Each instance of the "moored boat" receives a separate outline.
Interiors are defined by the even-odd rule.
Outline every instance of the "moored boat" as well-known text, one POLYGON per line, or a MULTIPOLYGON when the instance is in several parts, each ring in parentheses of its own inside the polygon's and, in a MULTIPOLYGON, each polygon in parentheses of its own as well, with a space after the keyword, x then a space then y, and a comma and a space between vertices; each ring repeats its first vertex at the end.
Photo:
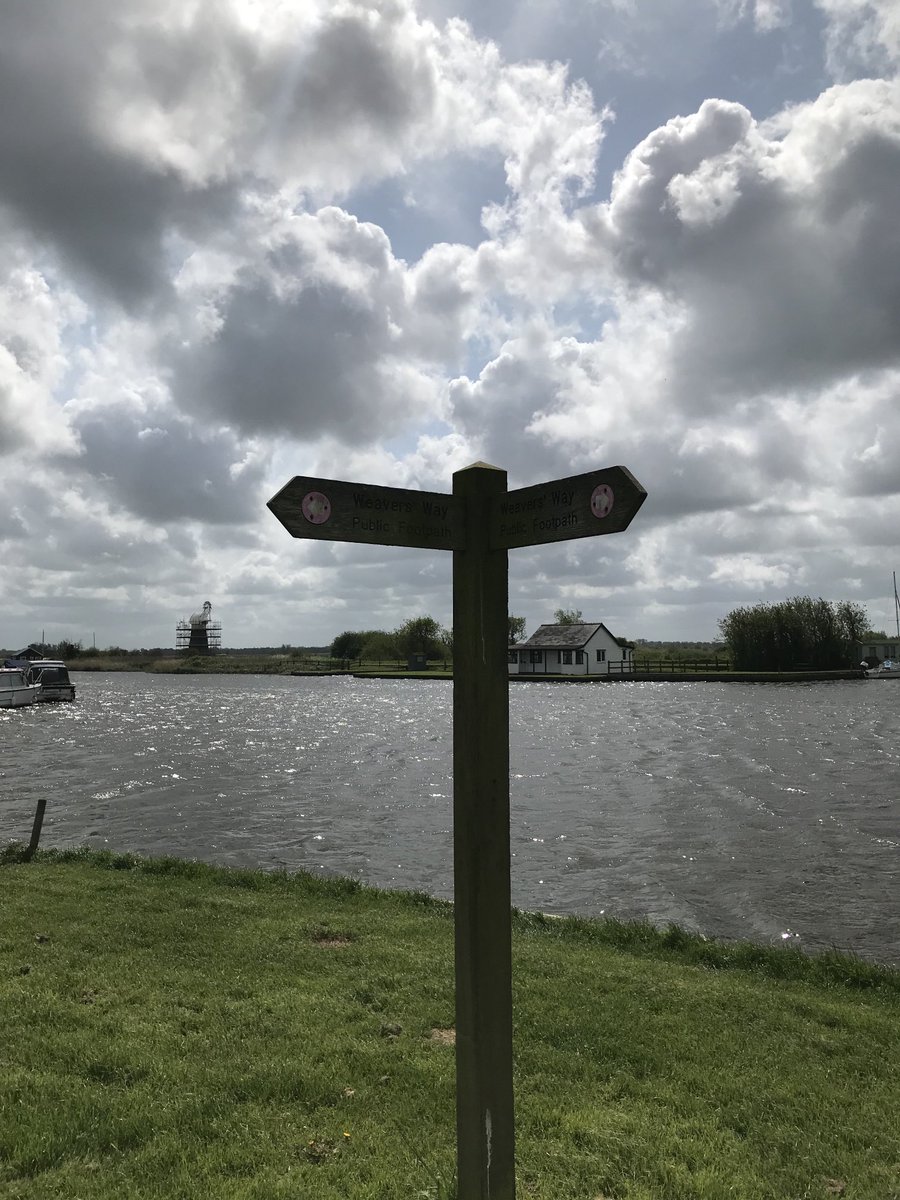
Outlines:
POLYGON ((73 701, 75 697, 75 687, 70 680, 66 664, 61 660, 26 657, 24 653, 5 659, 4 668, 19 670, 24 674, 26 683, 39 686, 39 690, 36 696, 37 702, 58 701, 73 701))
POLYGON ((0 708, 10 708, 27 706, 34 704, 39 697, 40 685, 29 682, 23 669, 14 667, 0 667, 0 708))
POLYGON ((867 634, 862 644, 866 658, 859 664, 865 671, 866 677, 870 679, 900 678, 900 661, 895 657, 897 653, 897 645, 900 641, 900 592, 898 592, 896 572, 893 572, 893 592, 896 639, 888 636, 883 632, 867 634))
POLYGON ((30 661, 25 671, 27 682, 41 685, 37 701, 75 701, 75 686, 71 683, 65 663, 59 660, 45 660, 30 661))
POLYGON ((893 660, 885 660, 877 666, 867 670, 866 675, 869 679, 896 678, 900 679, 900 662, 893 660))

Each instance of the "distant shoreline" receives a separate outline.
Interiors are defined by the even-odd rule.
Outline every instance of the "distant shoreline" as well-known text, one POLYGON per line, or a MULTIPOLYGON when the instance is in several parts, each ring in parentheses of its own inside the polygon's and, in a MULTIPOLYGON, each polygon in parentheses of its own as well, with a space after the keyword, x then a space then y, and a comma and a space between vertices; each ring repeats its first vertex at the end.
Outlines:
MULTIPOLYGON (((90 673, 105 672, 131 672, 149 674, 194 675, 276 675, 288 677, 346 677, 363 680, 452 680, 454 672, 439 667, 427 671, 336 669, 309 670, 293 669, 284 662, 251 661, 245 666, 231 660, 218 666, 213 659, 202 665, 189 665, 165 658, 139 664, 122 660, 72 659, 68 665, 71 671, 90 673)), ((682 671, 658 672, 637 671, 626 674, 597 675, 509 674, 510 683, 554 683, 599 684, 662 682, 789 683, 852 681, 866 681, 865 672, 859 668, 833 671, 701 672, 682 671)))

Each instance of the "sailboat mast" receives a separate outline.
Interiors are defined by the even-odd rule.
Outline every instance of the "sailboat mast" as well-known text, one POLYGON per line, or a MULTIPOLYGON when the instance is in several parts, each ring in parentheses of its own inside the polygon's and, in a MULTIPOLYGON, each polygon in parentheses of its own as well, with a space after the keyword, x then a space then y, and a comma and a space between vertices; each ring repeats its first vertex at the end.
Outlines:
POLYGON ((898 596, 897 586, 896 571, 894 571, 893 574, 894 599, 895 603, 895 617, 897 637, 900 641, 900 596, 898 596))

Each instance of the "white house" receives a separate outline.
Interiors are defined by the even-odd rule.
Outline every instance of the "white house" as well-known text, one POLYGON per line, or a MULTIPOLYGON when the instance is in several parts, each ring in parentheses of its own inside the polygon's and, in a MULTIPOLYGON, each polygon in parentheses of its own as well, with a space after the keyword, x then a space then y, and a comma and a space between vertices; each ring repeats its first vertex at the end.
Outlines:
POLYGON ((601 623, 582 623, 568 625, 544 624, 524 643, 508 648, 509 674, 528 675, 618 675, 633 670, 634 644, 615 636, 601 623))

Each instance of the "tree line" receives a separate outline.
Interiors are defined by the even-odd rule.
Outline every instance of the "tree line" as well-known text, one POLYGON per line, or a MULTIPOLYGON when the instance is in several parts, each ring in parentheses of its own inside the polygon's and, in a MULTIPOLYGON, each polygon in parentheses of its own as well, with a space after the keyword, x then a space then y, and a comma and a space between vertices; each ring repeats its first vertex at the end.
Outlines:
MULTIPOLYGON (((330 647, 330 656, 335 659, 378 661, 408 658, 414 654, 423 654, 430 660, 453 658, 453 630, 442 626, 431 616, 421 616, 407 620, 397 629, 391 632, 379 630, 344 631, 335 638, 330 647)), ((515 644, 524 640, 526 621, 524 617, 509 615, 508 620, 508 644, 515 644)), ((556 617, 567 616, 572 619, 558 623, 571 623, 582 618, 580 613, 566 613, 559 609, 556 617)))
POLYGON ((386 661, 396 659, 407 659, 413 655, 423 654, 427 660, 452 658, 452 631, 444 628, 433 618, 428 615, 408 619, 395 631, 374 630, 344 631, 335 638, 330 647, 330 656, 335 659, 348 660, 386 661))
POLYGON ((837 603, 805 596, 798 596, 776 603, 764 603, 735 609, 718 623, 730 655, 733 669, 750 671, 835 670, 858 665, 858 644, 865 638, 868 628, 866 612, 861 605, 846 601, 837 603))

